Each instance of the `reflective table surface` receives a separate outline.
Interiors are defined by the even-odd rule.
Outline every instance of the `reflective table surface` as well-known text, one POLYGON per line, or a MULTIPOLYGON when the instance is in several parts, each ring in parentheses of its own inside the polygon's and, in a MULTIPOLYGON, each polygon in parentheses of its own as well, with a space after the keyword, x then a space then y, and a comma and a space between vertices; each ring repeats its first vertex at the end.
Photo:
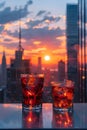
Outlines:
POLYGON ((42 109, 38 111, 24 111, 21 104, 0 104, 0 129, 11 128, 58 128, 56 129, 65 128, 87 128, 87 104, 85 103, 75 103, 73 108, 73 112, 67 113, 69 112, 65 112, 61 113, 53 110, 53 105, 50 103, 44 103, 43 102, 42 109))

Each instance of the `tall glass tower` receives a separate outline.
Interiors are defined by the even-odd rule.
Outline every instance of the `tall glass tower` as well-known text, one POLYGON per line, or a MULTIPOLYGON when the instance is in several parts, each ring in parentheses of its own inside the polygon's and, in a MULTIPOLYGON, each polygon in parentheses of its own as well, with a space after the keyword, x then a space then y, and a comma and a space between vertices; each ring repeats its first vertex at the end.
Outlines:
POLYGON ((76 4, 67 4, 66 19, 66 29, 67 45, 67 75, 68 79, 74 81, 75 83, 75 95, 74 100, 75 102, 79 102, 79 94, 77 97, 77 93, 79 93, 78 80, 79 79, 78 76, 78 71, 79 73, 78 68, 78 5, 76 4))

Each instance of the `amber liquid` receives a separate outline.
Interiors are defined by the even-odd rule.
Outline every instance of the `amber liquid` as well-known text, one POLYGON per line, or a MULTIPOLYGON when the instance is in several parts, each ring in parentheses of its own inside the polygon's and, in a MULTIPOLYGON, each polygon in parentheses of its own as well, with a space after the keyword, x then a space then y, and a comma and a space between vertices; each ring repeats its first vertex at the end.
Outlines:
POLYGON ((57 86, 53 85, 55 86, 52 86, 52 90, 53 104, 54 108, 63 109, 67 109, 72 108, 73 104, 74 91, 74 87, 72 87, 74 86, 70 87, 60 86, 62 87, 57 86))
POLYGON ((31 108, 32 110, 33 107, 41 105, 42 101, 42 97, 43 87, 44 78, 42 77, 22 77, 21 80, 22 86, 23 100, 23 106, 26 107, 31 108))

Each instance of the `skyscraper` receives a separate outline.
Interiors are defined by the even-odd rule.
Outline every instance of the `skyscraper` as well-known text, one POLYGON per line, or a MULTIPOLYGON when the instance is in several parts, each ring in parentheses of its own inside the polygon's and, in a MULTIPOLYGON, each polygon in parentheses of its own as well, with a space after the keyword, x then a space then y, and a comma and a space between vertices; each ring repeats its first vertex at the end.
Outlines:
POLYGON ((4 103, 4 89, 2 88, 0 88, 0 103, 4 103))
POLYGON ((42 64, 41 57, 38 57, 38 68, 37 73, 39 73, 39 75, 42 71, 42 64))
POLYGON ((18 48, 15 52, 15 59, 12 59, 11 62, 12 67, 17 68, 15 69, 20 69, 22 66, 22 60, 24 49, 22 48, 21 41, 21 28, 19 24, 19 43, 18 48))
MULTIPOLYGON (((66 14, 67 12, 66 19, 66 28, 67 44, 67 73, 68 79, 69 79, 75 82, 75 94, 76 92, 75 96, 77 93, 79 94, 78 78, 78 68, 79 70, 78 65, 78 43, 79 45, 78 40, 78 5, 76 4, 67 4, 67 10, 66 14)), ((76 96, 75 98, 75 102, 78 102, 79 100, 79 96, 76 96)))
POLYGON ((61 59, 58 63, 58 81, 64 81, 65 77, 65 61, 64 63, 61 59))
POLYGON ((6 96, 7 82, 7 69, 6 60, 5 51, 3 51, 2 60, 1 66, 0 79, 0 100, 1 98, 0 103, 1 101, 4 102, 6 101, 6 96))
POLYGON ((15 55, 15 68, 18 68, 19 69, 22 64, 22 60, 23 54, 24 49, 22 48, 21 41, 21 27, 19 25, 19 43, 18 50, 16 50, 15 55))
POLYGON ((22 48, 21 41, 21 27, 19 27, 19 44, 18 48, 15 52, 15 58, 13 59, 11 59, 10 68, 7 69, 8 80, 6 81, 8 81, 7 86, 8 86, 7 93, 8 100, 7 102, 17 103, 18 102, 22 102, 22 89, 20 77, 21 74, 29 74, 30 72, 30 60, 28 59, 24 59, 22 58, 23 56, 24 49, 22 48))
POLYGON ((5 52, 3 51, 2 61, 1 68, 1 84, 2 86, 6 86, 7 84, 7 73, 6 60, 5 52))

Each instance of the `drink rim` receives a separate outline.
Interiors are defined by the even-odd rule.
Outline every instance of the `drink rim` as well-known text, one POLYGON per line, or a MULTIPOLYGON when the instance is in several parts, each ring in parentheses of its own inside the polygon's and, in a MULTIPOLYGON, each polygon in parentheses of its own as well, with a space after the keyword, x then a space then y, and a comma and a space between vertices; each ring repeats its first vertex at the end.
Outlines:
POLYGON ((44 74, 21 74, 20 73, 21 77, 27 77, 25 76, 32 77, 44 77, 44 74))
POLYGON ((57 82, 53 81, 51 82, 51 86, 55 86, 53 85, 60 87, 71 87, 69 88, 74 87, 74 82, 70 80, 66 80, 67 81, 61 82, 57 82), (71 82, 71 85, 67 84, 69 81, 71 82))

